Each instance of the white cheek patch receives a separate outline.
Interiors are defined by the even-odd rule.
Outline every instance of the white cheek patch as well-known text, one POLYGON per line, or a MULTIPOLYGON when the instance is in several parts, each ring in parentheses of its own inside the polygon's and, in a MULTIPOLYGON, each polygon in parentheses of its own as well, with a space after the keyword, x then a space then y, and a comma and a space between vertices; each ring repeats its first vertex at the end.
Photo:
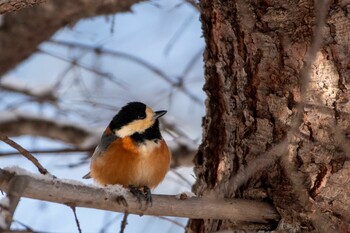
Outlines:
POLYGON ((134 132, 135 134, 135 130, 134 130, 130 127, 125 126, 123 127, 119 130, 116 130, 114 131, 115 135, 121 138, 129 136, 133 134, 134 132))
POLYGON ((147 107, 146 112, 146 118, 141 120, 135 120, 122 127, 118 130, 116 130, 114 131, 115 135, 122 138, 125 137, 129 136, 135 133, 142 133, 153 125, 155 121, 154 117, 154 113, 151 109, 147 107))

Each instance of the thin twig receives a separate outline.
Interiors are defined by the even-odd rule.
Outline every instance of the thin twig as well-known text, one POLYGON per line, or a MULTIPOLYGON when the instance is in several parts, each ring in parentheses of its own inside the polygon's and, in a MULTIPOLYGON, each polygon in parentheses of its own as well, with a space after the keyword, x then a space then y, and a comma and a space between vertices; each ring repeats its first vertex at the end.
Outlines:
POLYGON ((83 233, 82 232, 78 218, 76 212, 76 207, 74 206, 68 206, 72 209, 74 216, 75 220, 78 230, 79 233, 83 233))
POLYGON ((317 2, 320 6, 316 15, 316 24, 315 28, 311 42, 311 45, 307 52, 305 56, 304 62, 304 66, 302 68, 300 72, 300 101, 296 109, 297 110, 296 115, 291 125, 291 133, 296 133, 298 130, 303 118, 304 108, 306 103, 305 99, 307 90, 310 83, 312 67, 315 61, 317 53, 320 49, 323 41, 322 31, 325 24, 327 14, 329 5, 329 0, 325 0, 321 1, 315 1, 315 8, 317 7, 316 4, 317 2))
MULTIPOLYGON (((113 217, 107 221, 105 221, 103 226, 102 227, 98 232, 99 233, 105 233, 108 228, 119 219, 120 215, 119 213, 117 216, 118 217, 113 217)), ((109 215, 112 213, 106 212, 106 215, 109 215)), ((106 219, 107 216, 104 218, 106 219)))
MULTIPOLYGON (((183 86, 179 87, 177 82, 175 81, 171 78, 164 72, 150 63, 142 59, 137 57, 130 54, 125 53, 97 47, 90 46, 78 43, 63 41, 54 40, 50 40, 47 42, 54 44, 68 47, 86 50, 96 53, 108 55, 116 57, 120 57, 129 60, 138 64, 148 69, 159 77, 163 80, 175 87, 186 95, 196 103, 202 105, 203 103, 201 99, 196 96, 188 89, 183 86)), ((92 71, 93 69, 87 67, 83 67, 85 68, 92 71)), ((59 57, 61 58, 59 59, 67 60, 67 59, 59 57)))
POLYGON ((7 215, 5 219, 6 223, 8 227, 7 229, 10 229, 11 225, 13 222, 13 217, 17 207, 20 201, 22 194, 27 186, 27 182, 24 180, 18 180, 15 179, 9 182, 9 189, 6 196, 8 198, 9 202, 7 208, 7 215))
MULTIPOLYGON (((316 13, 316 24, 310 46, 304 58, 304 65, 300 72, 300 101, 296 109, 296 115, 293 120, 290 131, 288 134, 288 144, 292 145, 296 143, 296 135, 299 131, 300 124, 303 122, 304 110, 306 103, 306 97, 308 88, 310 84, 312 66, 316 60, 317 54, 321 47, 323 42, 323 37, 322 33, 326 20, 329 4, 329 0, 314 1, 314 8, 318 10, 316 13)), ((302 177, 299 172, 295 168, 295 166, 285 155, 281 161, 293 187, 293 192, 298 195, 299 204, 303 206, 306 211, 309 218, 318 232, 328 232, 331 227, 327 221, 324 221, 324 217, 318 209, 318 207, 310 202, 309 194, 302 177)), ((290 150, 289 153, 293 153, 290 150)))
POLYGON ((186 18, 177 30, 176 30, 174 34, 170 39, 166 45, 164 49, 164 54, 167 55, 168 55, 170 51, 173 47, 176 42, 181 36, 185 31, 187 27, 189 27, 191 21, 192 21, 194 17, 195 16, 191 14, 187 19, 186 18))
MULTIPOLYGON (((250 161, 247 167, 241 167, 237 174, 230 179, 226 194, 230 196, 234 195, 236 191, 252 177, 256 173, 261 171, 265 168, 272 164, 280 157, 287 153, 288 143, 287 139, 285 139, 278 144, 274 145, 270 150, 260 155, 254 160, 250 161)), ((221 186, 217 188, 222 188, 221 186)))
MULTIPOLYGON (((53 149, 34 150, 30 150, 32 151, 30 152, 38 155, 43 154, 51 154, 55 156, 56 154, 61 153, 62 153, 62 156, 68 156, 72 153, 92 152, 95 148, 96 147, 91 147, 93 148, 71 148, 53 149)), ((22 153, 18 152, 6 151, 8 152, 4 152, 0 153, 0 157, 16 155, 17 155, 22 153)))
POLYGON ((8 92, 21 94, 27 96, 40 103, 46 102, 45 103, 57 104, 58 100, 57 93, 55 93, 54 89, 51 89, 51 88, 44 92, 38 92, 34 89, 30 89, 25 87, 16 86, 9 84, 5 83, 1 83, 0 85, 0 89, 8 92))
MULTIPOLYGON (((7 216, 6 220, 8 227, 9 230, 13 222, 13 217, 16 209, 18 205, 21 198, 20 196, 16 196, 12 195, 12 190, 7 194, 7 198, 9 199, 9 206, 7 212, 8 215, 7 216)), ((15 191, 19 193, 21 193, 23 190, 23 188, 21 188, 25 186, 14 185, 17 186, 12 189, 16 189, 15 191)))
POLYGON ((196 0, 185 0, 185 2, 186 2, 190 5, 195 9, 200 12, 200 8, 196 0))
POLYGON ((79 63, 78 60, 65 58, 61 56, 48 51, 42 49, 38 49, 37 52, 41 52, 42 53, 53 57, 66 62, 72 64, 77 67, 79 67, 85 70, 105 78, 109 81, 126 90, 128 89, 126 84, 124 82, 117 80, 113 74, 100 71, 94 68, 92 68, 83 64, 79 63))
POLYGON ((128 211, 125 211, 121 224, 120 233, 124 233, 124 231, 126 227, 126 226, 128 223, 127 224, 127 219, 129 214, 128 211))
POLYGON ((189 185, 190 188, 192 185, 193 184, 180 173, 176 170, 174 169, 169 170, 171 171, 183 181, 187 184, 189 185))
POLYGON ((202 57, 204 50, 204 48, 201 48, 198 52, 194 54, 194 55, 188 63, 185 68, 182 74, 182 77, 184 77, 188 75, 189 73, 193 68, 195 63, 199 60, 200 57, 202 57))
POLYGON ((186 229, 186 226, 174 220, 167 217, 161 216, 157 216, 158 218, 172 223, 182 228, 186 229))
POLYGON ((44 175, 49 174, 48 170, 43 167, 40 163, 31 153, 15 142, 7 137, 7 136, 0 134, 0 140, 4 142, 15 149, 21 154, 33 163, 38 169, 40 173, 44 175))
POLYGON ((116 15, 112 15, 112 18, 110 27, 110 31, 111 35, 114 35, 114 31, 116 18, 116 15))
POLYGON ((25 230, 29 231, 27 232, 31 232, 40 233, 38 231, 34 231, 32 228, 25 224, 17 220, 13 220, 13 222, 25 228, 25 230))

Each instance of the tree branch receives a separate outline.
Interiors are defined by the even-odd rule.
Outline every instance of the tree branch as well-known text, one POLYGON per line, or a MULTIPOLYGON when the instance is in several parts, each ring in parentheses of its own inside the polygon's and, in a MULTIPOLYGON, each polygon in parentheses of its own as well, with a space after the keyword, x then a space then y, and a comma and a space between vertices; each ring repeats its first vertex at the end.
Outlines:
POLYGON ((142 59, 131 54, 111 50, 98 47, 95 47, 78 43, 65 41, 53 40, 47 41, 53 44, 58 45, 85 50, 93 52, 99 54, 103 54, 116 57, 124 58, 124 59, 132 61, 137 64, 146 68, 160 78, 186 95, 192 100, 196 103, 201 105, 203 104, 202 100, 192 93, 189 89, 182 85, 180 85, 170 77, 163 71, 149 62, 142 59))
POLYGON ((0 60, 0 77, 5 73, 27 58, 35 52, 39 44, 49 38, 58 30, 62 27, 74 23, 83 18, 125 11, 128 11, 134 3, 140 2, 140 0, 101 0, 97 1, 93 0, 49 0, 45 3, 32 8, 27 8, 20 11, 16 14, 9 14, 5 15, 3 24, 0 28, 0 49, 1 53, 0 60))
POLYGON ((14 111, 12 112, 3 112, 1 115, 3 119, 0 120, 0 132, 7 135, 11 137, 18 136, 27 135, 40 136, 61 141, 78 147, 79 148, 94 148, 98 144, 100 137, 99 133, 94 134, 90 131, 78 126, 71 124, 61 122, 44 118, 45 117, 30 116, 24 113, 14 111))
POLYGON ((6 91, 15 93, 25 95, 31 98, 40 103, 45 103, 43 102, 50 103, 57 103, 58 99, 54 90, 49 88, 40 90, 41 89, 36 90, 27 88, 20 85, 15 85, 8 83, 6 83, 2 82, 4 83, 0 83, 0 89, 6 91))
MULTIPOLYGON (((0 169, 0 189, 6 192, 9 191, 11 182, 22 182, 26 184, 22 194, 17 194, 29 198, 82 207, 100 209, 125 213, 126 212, 141 215, 172 216, 193 218, 206 219, 232 219, 236 221, 249 221, 262 223, 266 223, 279 220, 279 216, 275 209, 269 204, 250 200, 232 199, 221 199, 191 198, 180 200, 176 196, 162 195, 153 195, 153 205, 145 209, 140 209, 140 205, 132 195, 125 195, 128 206, 121 205, 115 200, 120 194, 113 192, 107 188, 101 188, 79 184, 75 181, 69 182, 41 175, 32 174, 24 170, 22 171, 16 170, 16 173, 6 170, 0 169)), ((15 189, 11 194, 16 195, 15 189)))
POLYGON ((47 0, 0 0, 0 14, 2 14, 10 12, 19 10, 25 7, 36 5, 42 3, 46 1, 47 0))
POLYGON ((37 167, 39 172, 42 174, 49 174, 49 173, 46 168, 43 167, 40 163, 31 153, 15 142, 7 137, 6 135, 2 135, 0 132, 0 140, 17 150, 19 152, 25 157, 29 160, 37 167))

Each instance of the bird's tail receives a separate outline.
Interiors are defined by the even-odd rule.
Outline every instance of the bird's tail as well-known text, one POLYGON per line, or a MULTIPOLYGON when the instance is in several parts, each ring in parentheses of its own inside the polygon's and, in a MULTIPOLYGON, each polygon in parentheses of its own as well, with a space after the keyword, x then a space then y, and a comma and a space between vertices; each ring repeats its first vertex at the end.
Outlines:
POLYGON ((85 179, 90 179, 91 177, 90 172, 88 173, 81 178, 85 179))

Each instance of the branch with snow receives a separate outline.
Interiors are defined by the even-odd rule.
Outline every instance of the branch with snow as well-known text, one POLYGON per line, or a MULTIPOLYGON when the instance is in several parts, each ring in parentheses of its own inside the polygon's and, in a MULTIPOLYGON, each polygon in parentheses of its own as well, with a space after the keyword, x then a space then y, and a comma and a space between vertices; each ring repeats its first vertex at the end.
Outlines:
POLYGON ((64 204, 71 206, 79 207, 92 208, 104 210, 142 215, 171 216, 205 219, 232 219, 236 221, 247 221, 265 223, 278 220, 279 216, 275 209, 270 204, 251 200, 231 199, 215 199, 192 197, 185 195, 189 198, 178 198, 177 196, 161 195, 153 195, 153 202, 152 206, 140 208, 140 204, 126 189, 116 186, 102 188, 94 186, 88 186, 80 182, 69 180, 62 180, 45 175, 41 175, 30 173, 18 167, 14 168, 0 169, 0 191, 9 192, 11 183, 16 182, 22 183, 24 187, 22 193, 17 193, 15 189, 11 194, 34 199, 64 204), (125 199, 128 205, 119 204, 116 199, 122 195, 125 199))

